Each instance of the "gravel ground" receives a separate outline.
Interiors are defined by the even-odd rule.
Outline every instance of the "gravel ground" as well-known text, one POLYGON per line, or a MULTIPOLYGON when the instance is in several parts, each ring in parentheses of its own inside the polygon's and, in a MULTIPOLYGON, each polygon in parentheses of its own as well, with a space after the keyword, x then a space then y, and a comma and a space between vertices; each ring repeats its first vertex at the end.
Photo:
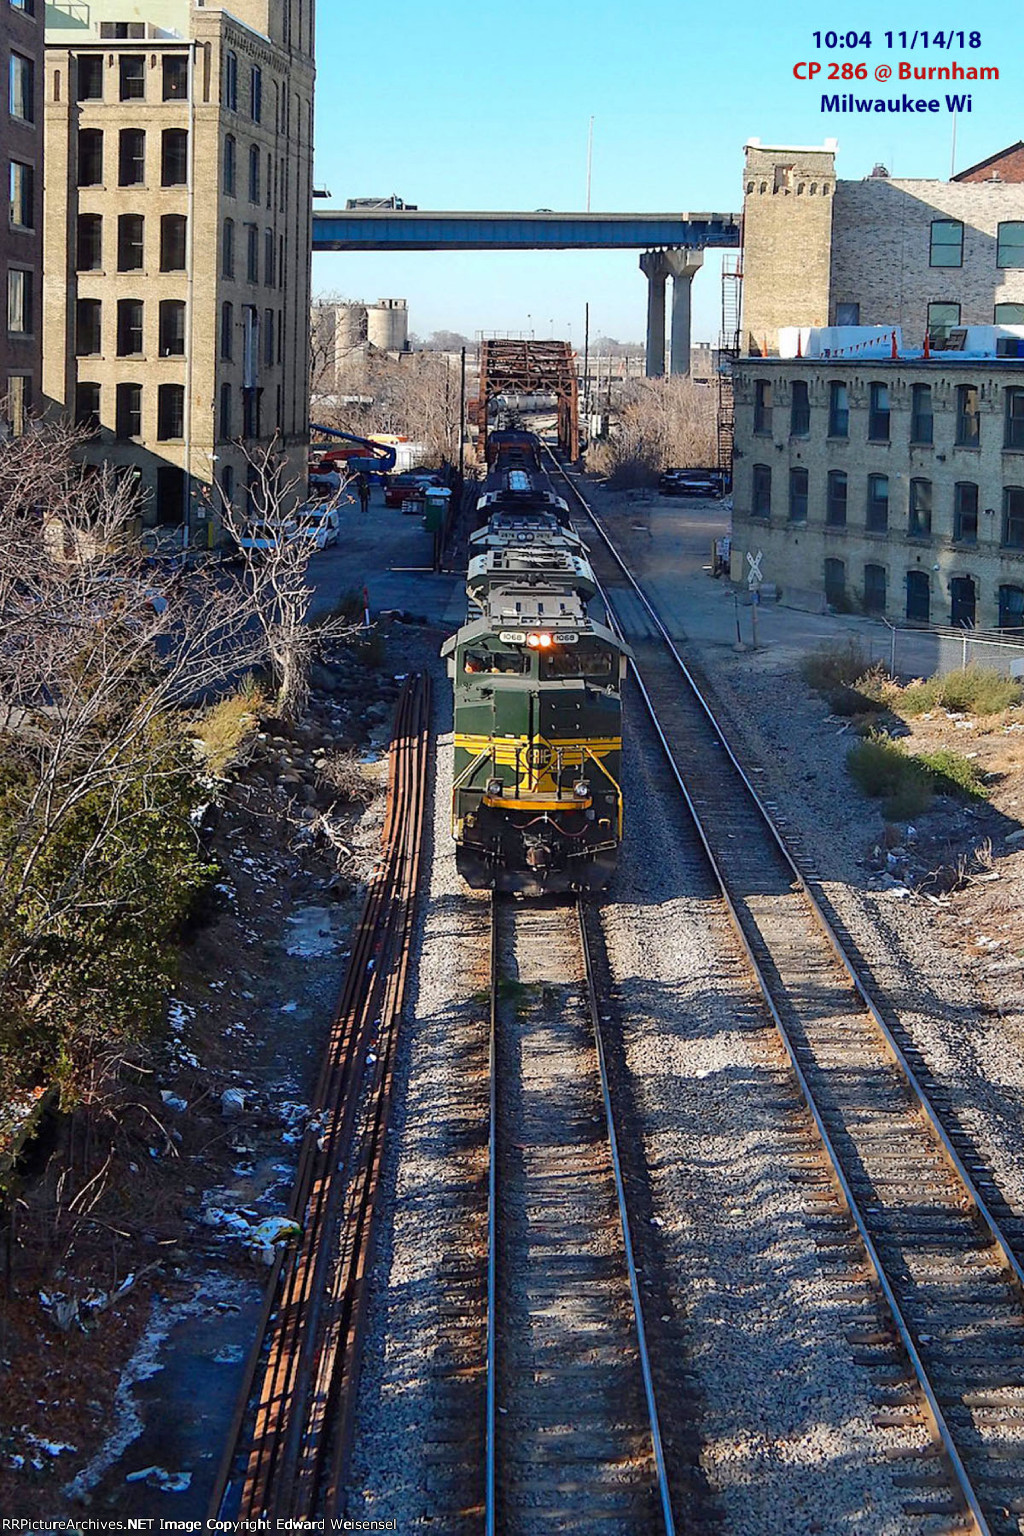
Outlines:
POLYGON ((482 1425, 487 1133, 487 1011, 489 904, 466 893, 457 875, 449 822, 452 748, 450 688, 437 662, 435 701, 437 760, 433 812, 433 844, 405 1028, 400 1043, 384 1187, 385 1204, 374 1268, 347 1513, 350 1519, 393 1519, 401 1531, 475 1532, 479 1519, 470 1512, 482 1492, 482 1443, 475 1443, 470 1425, 482 1425))
POLYGON ((923 1430, 882 1430, 872 1422, 881 1402, 878 1382, 851 1342, 878 1330, 878 1315, 857 1263, 836 1268, 822 1261, 820 1220, 803 1181, 807 1146, 788 1075, 751 991, 722 908, 693 851, 647 733, 637 723, 627 734, 626 775, 630 788, 630 826, 620 875, 603 917, 637 1115, 643 1124, 654 1205, 679 1319, 677 1347, 660 1338, 692 1382, 704 1477, 720 1506, 729 1536, 814 1532, 883 1536, 916 1528, 905 1512, 894 1454, 925 1443, 923 1430))
MULTIPOLYGON (((871 891, 870 851, 884 831, 878 809, 851 786, 844 763, 852 738, 801 681, 786 657, 724 656, 721 651, 694 646, 722 706, 730 738, 746 759, 764 765, 763 793, 785 821, 787 833, 807 854, 821 891, 871 971, 878 991, 896 1012, 935 1075, 947 1089, 954 1112, 1015 1212, 1024 1213, 1024 1019, 1019 959, 1012 954, 995 959, 985 943, 972 955, 971 939, 994 929, 977 907, 993 901, 997 887, 973 888, 948 898, 942 906, 895 891, 871 891), (788 701, 784 717, 777 708, 781 695, 788 701)), ((1024 853, 1007 851, 1001 859, 1001 900, 1019 907, 1024 888, 1024 853)), ((940 806, 929 818, 965 815, 940 806)))

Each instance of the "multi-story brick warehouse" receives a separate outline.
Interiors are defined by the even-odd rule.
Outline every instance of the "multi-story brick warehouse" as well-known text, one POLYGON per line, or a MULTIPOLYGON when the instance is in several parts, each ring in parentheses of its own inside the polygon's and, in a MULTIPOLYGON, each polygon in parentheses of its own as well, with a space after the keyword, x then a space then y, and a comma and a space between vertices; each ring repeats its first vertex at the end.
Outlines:
POLYGON ((242 502, 250 467, 239 443, 264 443, 279 433, 297 478, 304 477, 308 423, 314 0, 233 0, 229 10, 184 0, 99 0, 87 7, 47 8, 45 110, 48 165, 45 217, 44 387, 46 397, 96 433, 89 452, 137 473, 143 491, 146 523, 185 528, 191 542, 213 538, 210 488, 215 476, 227 497, 242 502))
POLYGON ((734 469, 734 578, 745 575, 745 553, 762 550, 762 575, 788 600, 815 607, 819 601, 911 622, 1017 628, 1024 626, 1024 362, 946 353, 924 360, 857 360, 743 359, 735 368, 737 456, 734 469))
POLYGON ((1024 624, 1024 182, 1024 158, 1018 145, 961 174, 954 182, 891 180, 880 169, 860 183, 834 180, 835 142, 816 149, 746 146, 742 333, 749 355, 735 364, 734 577, 745 575, 745 555, 761 550, 763 575, 789 601, 861 608, 895 620, 1017 628, 1024 624))
POLYGON ((0 330, 0 401, 6 401, 0 416, 0 434, 23 431, 26 414, 40 402, 41 314, 43 142, 41 95, 43 64, 43 0, 10 0, 0 7, 0 65, 8 91, 0 144, 0 166, 9 195, 8 218, 0 224, 0 280, 3 284, 5 322, 0 330))
POLYGON ((921 345, 926 331, 938 342, 954 325, 1024 324, 1024 162, 1017 145, 948 181, 890 178, 881 167, 861 181, 835 180, 835 140, 819 148, 769 147, 752 140, 744 150, 744 265, 742 330, 745 351, 777 354, 780 326, 876 325, 901 326, 907 344, 921 345))

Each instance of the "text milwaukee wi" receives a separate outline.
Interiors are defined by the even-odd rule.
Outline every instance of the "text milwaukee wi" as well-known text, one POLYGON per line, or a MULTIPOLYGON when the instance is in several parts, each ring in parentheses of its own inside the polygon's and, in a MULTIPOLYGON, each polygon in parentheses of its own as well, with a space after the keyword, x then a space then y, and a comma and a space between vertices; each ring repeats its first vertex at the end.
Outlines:
POLYGON ((947 95, 943 102, 938 99, 912 98, 908 96, 885 98, 861 98, 848 94, 822 95, 820 111, 832 113, 891 113, 902 114, 937 113, 944 109, 951 113, 970 113, 973 109, 971 95, 947 95))

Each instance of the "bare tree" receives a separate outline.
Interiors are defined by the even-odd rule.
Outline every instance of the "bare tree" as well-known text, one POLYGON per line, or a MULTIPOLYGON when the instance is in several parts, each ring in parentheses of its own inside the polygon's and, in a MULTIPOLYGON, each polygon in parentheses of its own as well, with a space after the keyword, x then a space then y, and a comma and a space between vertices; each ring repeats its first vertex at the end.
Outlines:
POLYGON ((59 426, 34 430, 4 447, 0 467, 0 1073, 9 1078, 12 1048, 21 1061, 79 1061, 101 1042, 136 1024, 158 983, 160 942, 181 912, 200 867, 187 812, 195 775, 179 712, 211 694, 259 656, 250 595, 242 583, 181 572, 166 591, 157 586, 138 543, 138 503, 131 482, 76 460, 83 434, 59 426))
MULTIPOLYGON (((356 626, 345 618, 331 617, 314 626, 308 620, 314 589, 309 580, 309 562, 314 546, 290 520, 298 502, 299 484, 275 441, 265 448, 243 450, 249 463, 249 514, 243 515, 222 497, 222 519, 227 530, 239 545, 245 569, 245 585, 261 632, 275 687, 275 710, 281 719, 292 721, 300 717, 308 700, 310 668, 333 644, 355 633, 356 626), (262 525, 271 536, 267 549, 244 547, 243 541, 254 525, 262 525)), ((355 477, 346 479, 333 500, 340 501, 355 477)))
POLYGON ((404 355, 400 360, 374 354, 355 361, 346 383, 350 393, 368 399, 368 405, 351 405, 325 412, 325 424, 364 435, 376 432, 399 434, 424 445, 426 462, 436 464, 454 458, 458 450, 459 376, 457 363, 443 353, 425 352, 404 355))
POLYGON ((608 442, 593 445, 588 451, 588 465, 620 484, 642 484, 668 466, 707 466, 715 461, 716 400, 713 389, 687 378, 635 380, 623 386, 619 394, 617 415, 608 442))

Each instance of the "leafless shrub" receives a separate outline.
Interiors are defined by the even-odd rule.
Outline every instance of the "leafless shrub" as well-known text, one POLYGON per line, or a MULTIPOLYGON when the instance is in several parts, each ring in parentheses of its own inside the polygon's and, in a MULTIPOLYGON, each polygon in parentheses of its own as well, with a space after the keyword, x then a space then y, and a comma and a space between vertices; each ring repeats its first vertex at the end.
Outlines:
POLYGON ((662 470, 671 466, 703 466, 715 463, 716 404, 713 390, 687 378, 634 380, 622 386, 618 419, 607 442, 593 445, 587 455, 588 467, 607 475, 615 488, 648 483, 662 470))
POLYGON ((354 752, 339 751, 329 755, 320 772, 320 780, 332 789, 344 803, 361 802, 367 805, 375 798, 377 791, 363 771, 358 758, 354 752))

